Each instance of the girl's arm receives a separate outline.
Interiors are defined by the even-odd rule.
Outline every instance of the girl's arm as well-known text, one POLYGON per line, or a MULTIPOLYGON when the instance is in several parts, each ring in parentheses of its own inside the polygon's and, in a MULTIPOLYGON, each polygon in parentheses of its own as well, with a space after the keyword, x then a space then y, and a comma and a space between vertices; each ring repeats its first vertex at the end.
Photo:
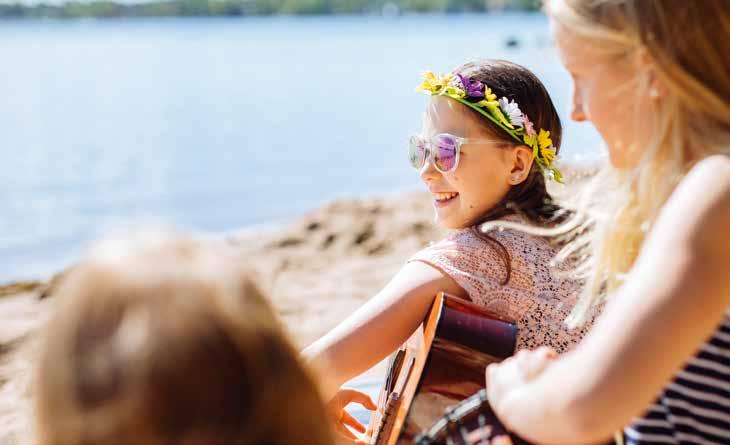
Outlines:
POLYGON ((624 286, 612 297, 601 318, 586 338, 573 351, 550 363, 540 372, 529 372, 543 367, 537 362, 546 360, 535 352, 487 369, 487 385, 490 398, 500 419, 517 434, 537 443, 584 444, 604 441, 646 409, 664 386, 715 330, 730 302, 730 161, 726 158, 716 157, 704 160, 691 171, 666 204, 624 286))
POLYGON ((303 352, 304 356, 319 373, 322 379, 321 384, 326 400, 330 399, 342 384, 378 363, 404 343, 424 319, 438 291, 444 291, 457 296, 465 296, 465 292, 449 277, 435 268, 418 261, 407 263, 380 292, 327 334, 306 348, 303 352))

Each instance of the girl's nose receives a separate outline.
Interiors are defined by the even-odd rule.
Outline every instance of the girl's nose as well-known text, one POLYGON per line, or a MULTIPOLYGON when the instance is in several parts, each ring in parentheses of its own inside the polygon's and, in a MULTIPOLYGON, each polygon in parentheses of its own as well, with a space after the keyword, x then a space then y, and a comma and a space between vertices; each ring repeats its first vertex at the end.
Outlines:
POLYGON ((440 174, 436 169, 428 156, 420 170, 420 175, 423 181, 426 182, 436 179, 440 174))

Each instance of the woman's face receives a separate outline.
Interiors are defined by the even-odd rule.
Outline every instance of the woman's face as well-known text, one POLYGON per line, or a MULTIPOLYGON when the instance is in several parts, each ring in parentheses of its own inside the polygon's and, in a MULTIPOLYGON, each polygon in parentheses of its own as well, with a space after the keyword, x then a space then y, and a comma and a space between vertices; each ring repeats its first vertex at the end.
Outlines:
POLYGON ((512 185, 521 182, 524 178, 520 166, 515 167, 515 147, 500 141, 490 135, 478 124, 465 106, 453 100, 442 97, 436 97, 431 100, 424 116, 422 135, 427 138, 444 133, 460 137, 484 140, 489 142, 462 145, 459 163, 455 171, 444 173, 438 172, 428 158, 420 171, 421 177, 432 195, 436 222, 440 227, 457 229, 470 226, 495 205, 506 195, 512 185))
POLYGON ((640 93, 636 94, 640 86, 639 79, 639 61, 631 55, 623 56, 611 55, 597 47, 595 43, 578 36, 557 22, 552 21, 553 35, 561 61, 571 75, 573 83, 571 118, 576 121, 590 121, 602 136, 607 145, 611 162, 617 169, 628 169, 637 164, 649 139, 648 128, 652 125, 651 100, 640 93))

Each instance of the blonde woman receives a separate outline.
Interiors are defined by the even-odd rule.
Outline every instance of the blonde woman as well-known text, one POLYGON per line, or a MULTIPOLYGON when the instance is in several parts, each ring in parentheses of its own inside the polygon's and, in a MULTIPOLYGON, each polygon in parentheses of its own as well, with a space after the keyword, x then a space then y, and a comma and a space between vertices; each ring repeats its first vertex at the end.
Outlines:
POLYGON ((627 444, 730 444, 730 1, 724 0, 551 0, 548 5, 559 55, 574 79, 573 119, 591 122, 604 137, 610 156, 610 167, 596 179, 609 189, 582 203, 596 229, 591 240, 576 239, 572 253, 593 252, 580 269, 588 287, 568 322, 576 325, 607 295, 606 310, 585 339, 572 351, 558 358, 547 348, 526 352, 486 370, 487 391, 496 412, 508 428, 535 443, 568 445, 606 442, 620 429, 627 444))
POLYGON ((39 366, 37 393, 37 416, 40 445, 286 445, 299 444, 334 445, 315 384, 298 360, 298 355, 286 339, 271 307, 236 260, 193 240, 163 235, 102 243, 66 278, 57 295, 59 306, 49 327, 39 366))

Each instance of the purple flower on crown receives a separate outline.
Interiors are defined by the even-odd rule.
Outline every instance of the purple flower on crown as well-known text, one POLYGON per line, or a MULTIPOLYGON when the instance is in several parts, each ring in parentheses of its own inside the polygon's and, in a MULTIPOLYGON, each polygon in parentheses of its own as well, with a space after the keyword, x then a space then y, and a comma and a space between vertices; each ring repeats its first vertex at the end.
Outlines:
POLYGON ((461 82, 465 92, 468 97, 475 98, 484 98, 484 90, 485 88, 483 83, 477 80, 472 80, 457 73, 457 75, 461 82))

